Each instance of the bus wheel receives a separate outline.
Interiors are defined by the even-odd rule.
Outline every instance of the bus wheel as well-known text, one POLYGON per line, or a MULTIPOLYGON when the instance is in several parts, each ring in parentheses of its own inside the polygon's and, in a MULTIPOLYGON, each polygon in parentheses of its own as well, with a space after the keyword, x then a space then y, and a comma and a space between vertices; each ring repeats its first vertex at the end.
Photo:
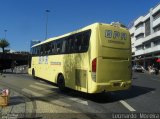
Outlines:
POLYGON ((64 92, 65 90, 65 83, 64 76, 63 75, 59 75, 58 77, 57 84, 60 90, 60 91, 64 92))
POLYGON ((32 75, 33 79, 36 79, 35 72, 34 68, 32 71, 32 75))

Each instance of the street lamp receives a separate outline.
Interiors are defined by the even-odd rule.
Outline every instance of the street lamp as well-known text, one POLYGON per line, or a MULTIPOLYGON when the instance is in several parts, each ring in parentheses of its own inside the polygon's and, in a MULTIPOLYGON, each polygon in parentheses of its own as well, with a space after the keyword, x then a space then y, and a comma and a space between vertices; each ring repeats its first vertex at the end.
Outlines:
POLYGON ((4 30, 5 34, 5 37, 4 37, 6 40, 6 34, 7 30, 4 30))
POLYGON ((51 11, 49 10, 45 10, 46 14, 46 30, 45 41, 47 39, 48 27, 48 13, 51 11))

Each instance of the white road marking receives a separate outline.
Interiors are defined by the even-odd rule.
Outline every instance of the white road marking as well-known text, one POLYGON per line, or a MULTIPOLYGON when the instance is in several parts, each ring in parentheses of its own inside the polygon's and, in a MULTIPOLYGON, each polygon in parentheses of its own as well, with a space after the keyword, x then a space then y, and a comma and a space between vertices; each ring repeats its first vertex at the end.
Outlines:
MULTIPOLYGON (((53 92, 50 90, 45 89, 47 88, 40 87, 40 86, 44 86, 48 87, 52 88, 50 87, 54 88, 54 86, 52 86, 45 84, 36 82, 35 84, 37 85, 30 84, 32 85, 29 85, 29 87, 36 89, 41 90, 45 92, 49 93, 53 92), (38 84, 39 86, 37 86, 38 84)), ((73 101, 84 105, 88 105, 88 102, 80 99, 79 98, 75 98, 68 96, 63 96, 67 98, 68 98, 68 99, 73 101)), ((33 91, 25 88, 21 90, 23 91, 23 92, 34 95, 34 96, 43 97, 45 94, 44 95, 33 91)), ((60 105, 61 101, 54 101, 52 102, 59 103, 60 105)), ((65 103, 63 104, 62 105, 69 107, 67 106, 71 106, 65 103)))
POLYGON ((34 84, 38 85, 43 86, 50 88, 54 88, 56 87, 48 84, 46 84, 37 82, 34 84))
POLYGON ((23 89, 22 90, 22 91, 28 94, 32 94, 34 96, 41 97, 45 96, 43 94, 37 93, 31 90, 25 88, 23 89))
POLYGON ((128 103, 122 100, 120 100, 120 104, 121 102, 128 110, 132 112, 137 110, 135 110, 135 109, 131 107, 128 103))
POLYGON ((88 105, 88 102, 80 99, 76 98, 69 97, 68 99, 82 104, 84 105, 88 105))
MULTIPOLYGON (((22 88, 22 91, 28 94, 30 94, 34 96, 40 97, 44 97, 45 95, 38 93, 28 89, 24 88, 23 90, 22 88)), ((68 96, 64 96, 66 97, 70 100, 71 100, 78 103, 85 105, 88 105, 88 102, 77 98, 73 98, 68 96)), ((67 107, 68 107, 72 106, 64 102, 57 100, 53 100, 50 102, 54 103, 58 103, 57 104, 67 107)))
POLYGON ((45 92, 50 93, 53 91, 49 90, 48 90, 45 88, 34 85, 30 85, 29 87, 36 89, 41 90, 45 92))

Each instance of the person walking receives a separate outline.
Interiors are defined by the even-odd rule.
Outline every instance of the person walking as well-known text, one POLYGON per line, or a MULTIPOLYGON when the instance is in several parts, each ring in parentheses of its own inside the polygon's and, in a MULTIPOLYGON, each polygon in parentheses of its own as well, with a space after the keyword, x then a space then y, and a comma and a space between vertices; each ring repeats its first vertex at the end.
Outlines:
POLYGON ((17 64, 16 60, 15 62, 14 60, 11 65, 11 66, 12 74, 17 64))

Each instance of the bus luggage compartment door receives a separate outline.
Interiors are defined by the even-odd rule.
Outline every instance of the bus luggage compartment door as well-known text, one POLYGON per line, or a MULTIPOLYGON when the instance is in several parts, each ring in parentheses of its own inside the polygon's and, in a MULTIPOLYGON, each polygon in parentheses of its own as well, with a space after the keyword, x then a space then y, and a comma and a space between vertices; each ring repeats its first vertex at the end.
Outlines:
POLYGON ((106 83, 116 81, 125 81, 130 80, 130 71, 129 64, 130 66, 128 59, 109 58, 105 57, 100 57, 98 58, 97 59, 97 83, 106 83))

